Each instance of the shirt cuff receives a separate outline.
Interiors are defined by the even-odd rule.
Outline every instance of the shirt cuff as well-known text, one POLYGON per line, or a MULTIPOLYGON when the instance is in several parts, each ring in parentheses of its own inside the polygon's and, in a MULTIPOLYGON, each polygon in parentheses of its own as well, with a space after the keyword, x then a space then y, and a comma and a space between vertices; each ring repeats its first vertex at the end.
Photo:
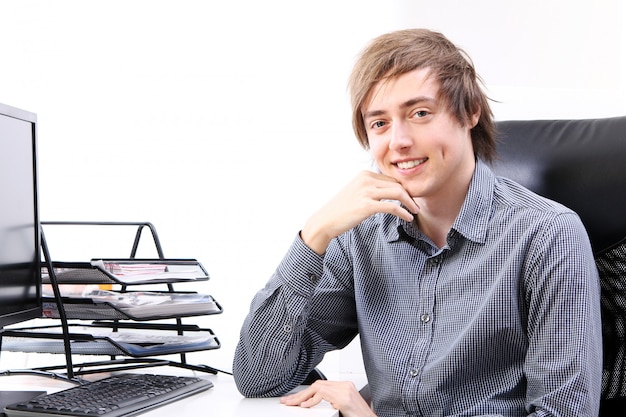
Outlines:
POLYGON ((302 295, 307 297, 312 295, 323 272, 323 257, 318 254, 305 244, 298 234, 285 256, 277 268, 278 275, 283 282, 294 290, 302 295))

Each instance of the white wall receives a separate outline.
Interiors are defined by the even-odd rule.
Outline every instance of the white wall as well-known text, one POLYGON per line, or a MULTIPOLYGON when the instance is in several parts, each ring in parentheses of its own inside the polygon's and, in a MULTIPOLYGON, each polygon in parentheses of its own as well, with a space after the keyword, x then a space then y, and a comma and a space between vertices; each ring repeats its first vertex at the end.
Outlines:
MULTIPOLYGON (((441 30, 471 55, 493 99, 497 119, 602 117, 626 114, 625 67, 626 50, 625 15, 621 0, 570 0, 503 2, 498 0, 384 1, 367 0, 295 2, 286 0, 217 2, 180 0, 92 1, 1 0, 0 5, 0 102, 38 113, 41 211, 42 220, 151 221, 157 226, 167 257, 195 257, 202 261, 213 279, 192 289, 209 292, 222 303, 226 312, 203 321, 221 337, 222 349, 193 356, 194 360, 229 370, 239 328, 254 292, 264 284, 308 215, 360 169, 369 167, 369 156, 358 147, 351 131, 346 82, 354 57, 370 38, 389 30, 418 26, 441 30)), ((347 351, 328 356, 324 371, 359 370, 358 347, 352 344, 347 351)), ((51 246, 53 258, 77 261, 74 242, 51 246)))

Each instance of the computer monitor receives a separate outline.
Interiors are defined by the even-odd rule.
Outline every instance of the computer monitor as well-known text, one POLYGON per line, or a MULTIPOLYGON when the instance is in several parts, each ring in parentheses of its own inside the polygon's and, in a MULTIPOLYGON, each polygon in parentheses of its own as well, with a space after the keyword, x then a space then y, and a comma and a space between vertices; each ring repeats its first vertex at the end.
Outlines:
POLYGON ((37 153, 37 118, 36 114, 9 106, 0 103, 0 198, 2 202, 0 206, 0 329, 6 326, 42 316, 40 226, 38 202, 37 153))

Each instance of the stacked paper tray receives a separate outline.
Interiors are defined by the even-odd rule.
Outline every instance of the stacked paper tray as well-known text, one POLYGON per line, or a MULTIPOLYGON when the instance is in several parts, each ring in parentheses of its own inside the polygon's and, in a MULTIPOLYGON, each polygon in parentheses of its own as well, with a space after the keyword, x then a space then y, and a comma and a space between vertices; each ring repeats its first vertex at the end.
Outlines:
MULTIPOLYGON (((126 292, 102 290, 96 289, 85 293, 83 297, 63 297, 62 301, 67 319, 99 320, 116 319, 125 320, 149 320, 219 314, 223 311, 219 303, 210 295, 190 292, 124 291, 126 292)), ((55 298, 48 296, 43 298, 43 316, 49 318, 59 318, 58 306, 55 298)))
MULTIPOLYGON (((114 329, 97 326, 70 326, 71 350, 72 354, 144 357, 174 354, 217 349, 221 346, 219 341, 211 329, 203 329, 197 328, 185 331, 183 335, 179 335, 175 332, 171 331, 148 329, 114 329)), ((30 328, 26 331, 16 330, 9 330, 2 338, 2 350, 19 352, 65 354, 61 326, 43 326, 45 327, 30 328)))
MULTIPOLYGON (((52 262, 54 274, 59 284, 110 284, 133 285, 185 282, 208 280, 209 276, 201 263, 194 259, 95 259, 89 262, 52 262)), ((50 283, 50 272, 45 265, 42 269, 43 283, 50 283)))

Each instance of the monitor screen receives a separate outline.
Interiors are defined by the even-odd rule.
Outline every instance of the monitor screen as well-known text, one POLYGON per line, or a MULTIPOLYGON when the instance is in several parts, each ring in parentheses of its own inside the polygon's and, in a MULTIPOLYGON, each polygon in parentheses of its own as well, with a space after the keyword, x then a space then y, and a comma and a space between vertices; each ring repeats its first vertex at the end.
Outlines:
POLYGON ((0 197, 2 202, 0 206, 0 327, 34 318, 41 317, 41 269, 40 228, 38 207, 37 158, 37 118, 35 114, 9 106, 0 104, 0 197))

